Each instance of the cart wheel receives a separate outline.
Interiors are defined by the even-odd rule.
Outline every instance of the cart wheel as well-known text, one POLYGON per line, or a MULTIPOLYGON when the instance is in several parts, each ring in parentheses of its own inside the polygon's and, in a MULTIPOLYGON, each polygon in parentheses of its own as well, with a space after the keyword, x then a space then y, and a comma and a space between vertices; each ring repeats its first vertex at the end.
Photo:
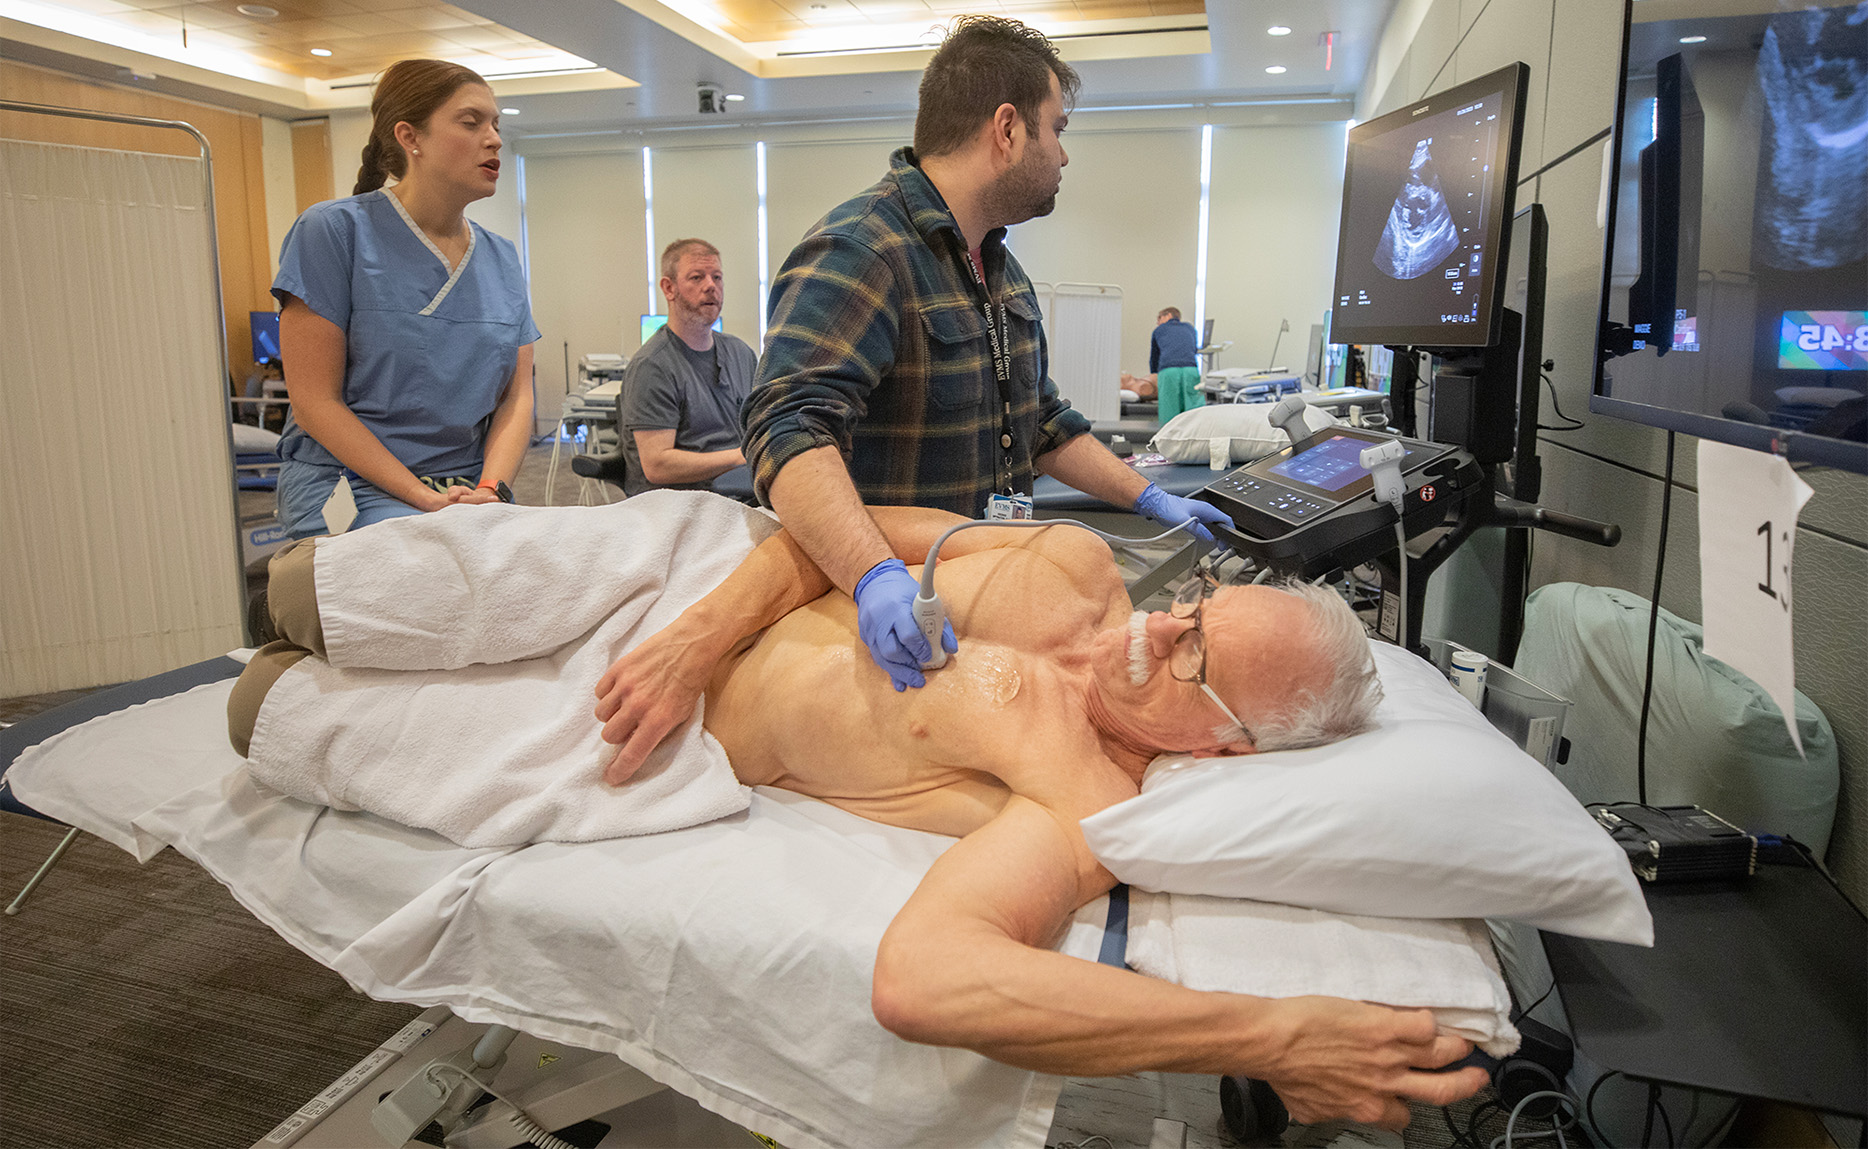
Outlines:
POLYGON ((1276 1144, 1278 1137, 1289 1127, 1289 1116, 1281 1100, 1265 1081, 1242 1077, 1227 1076, 1220 1079, 1220 1095, 1223 1121, 1228 1134, 1245 1146, 1268 1146, 1276 1144))

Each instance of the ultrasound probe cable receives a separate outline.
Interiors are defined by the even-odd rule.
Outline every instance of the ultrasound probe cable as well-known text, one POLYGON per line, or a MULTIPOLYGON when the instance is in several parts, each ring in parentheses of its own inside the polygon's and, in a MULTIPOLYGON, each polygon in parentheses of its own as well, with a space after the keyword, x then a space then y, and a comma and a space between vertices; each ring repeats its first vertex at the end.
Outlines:
POLYGON ((1152 538, 1135 538, 1105 532, 1073 519, 1025 520, 970 520, 956 524, 941 534, 929 550, 920 581, 920 589, 911 606, 912 615, 920 632, 930 645, 931 656, 920 664, 923 670, 937 669, 945 665, 947 654, 942 644, 942 631, 947 619, 944 603, 934 589, 933 578, 939 551, 951 535, 967 528, 984 526, 1005 527, 1047 527, 1057 525, 1072 525, 1090 532, 1111 543, 1130 546, 1151 544, 1167 539, 1196 521, 1190 517, 1152 538))

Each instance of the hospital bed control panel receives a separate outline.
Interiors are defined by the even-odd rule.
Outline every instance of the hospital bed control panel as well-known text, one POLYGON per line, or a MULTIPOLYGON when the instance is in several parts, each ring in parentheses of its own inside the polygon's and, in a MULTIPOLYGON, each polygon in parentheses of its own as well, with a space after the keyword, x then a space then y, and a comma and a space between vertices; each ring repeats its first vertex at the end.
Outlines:
POLYGON ((1448 445, 1344 427, 1331 427, 1213 481, 1196 496, 1226 512, 1234 523, 1234 530, 1219 529, 1227 544, 1281 572, 1311 577, 1367 561, 1394 548, 1394 509, 1372 497, 1373 476, 1359 464, 1363 448, 1398 440, 1406 451, 1400 463, 1404 482, 1403 523, 1409 537, 1444 523, 1483 482, 1483 471, 1469 453, 1448 445))

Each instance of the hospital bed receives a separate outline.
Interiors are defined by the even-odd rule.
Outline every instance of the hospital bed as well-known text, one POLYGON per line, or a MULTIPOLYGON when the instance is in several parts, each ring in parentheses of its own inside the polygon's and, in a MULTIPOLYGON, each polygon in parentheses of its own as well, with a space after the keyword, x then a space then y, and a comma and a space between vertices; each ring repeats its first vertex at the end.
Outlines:
MULTIPOLYGON (((168 845, 202 866, 284 939, 375 999, 445 1007, 468 1022, 505 1025, 547 1041, 614 1054, 646 1076, 786 1145, 1042 1144, 1062 1080, 1007 1067, 971 1053, 904 1043, 880 1028, 869 1011, 869 974, 882 930, 950 839, 882 826, 795 794, 759 788, 747 813, 672 833, 594 843, 471 850, 367 814, 337 812, 268 792, 253 782, 225 739, 225 703, 239 662, 223 657, 90 697, 0 732, 7 809, 60 819, 147 860, 168 845)), ((1098 902, 1079 913, 1059 948, 1093 960, 1101 949, 1108 905, 1098 902)), ((300 1099, 281 1099, 281 1117, 300 1099)))
MULTIPOLYGON (((0 732, 8 802, 94 834, 145 860, 168 846, 201 865, 273 931, 374 999, 444 1008, 468 1022, 506 1026, 538 1039, 614 1055, 647 1080, 674 1089, 729 1120, 789 1145, 1043 1145, 1061 1082, 964 1051, 904 1043, 880 1028, 869 1009, 870 976, 880 934, 951 839, 884 826, 786 791, 756 788, 745 812, 672 832, 591 842, 471 849, 364 812, 342 812, 287 797, 257 784, 226 741, 225 704, 238 661, 218 659, 96 695, 0 732)), ((1139 962, 1126 943, 1121 897, 1083 906, 1056 945, 1080 959, 1139 962)), ((1420 702, 1485 728, 1426 664, 1391 649, 1391 657, 1418 664, 1425 683, 1389 690, 1398 709, 1420 702)), ((1480 995, 1499 1023, 1507 1003, 1487 948, 1480 995)), ((1397 1001, 1343 980, 1284 990, 1397 1001)), ((627 505, 539 512, 578 515, 622 512, 627 505)), ((1168 916, 1159 906, 1143 919, 1157 933, 1168 916)), ((1200 954, 1178 953, 1187 970, 1200 954)))

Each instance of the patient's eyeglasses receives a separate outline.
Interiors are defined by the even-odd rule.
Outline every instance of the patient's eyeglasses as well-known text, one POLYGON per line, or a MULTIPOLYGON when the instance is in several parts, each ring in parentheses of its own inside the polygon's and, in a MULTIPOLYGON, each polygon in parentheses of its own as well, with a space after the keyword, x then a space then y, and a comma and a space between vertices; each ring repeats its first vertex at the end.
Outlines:
POLYGON ((1240 731, 1244 741, 1256 743, 1249 728, 1208 684, 1206 674, 1206 647, 1202 622, 1203 605, 1219 584, 1209 567, 1203 563, 1196 566, 1193 576, 1178 591, 1170 607, 1170 615, 1177 619, 1191 619, 1193 625, 1177 637, 1170 651, 1168 669, 1176 680, 1196 684, 1240 731))

